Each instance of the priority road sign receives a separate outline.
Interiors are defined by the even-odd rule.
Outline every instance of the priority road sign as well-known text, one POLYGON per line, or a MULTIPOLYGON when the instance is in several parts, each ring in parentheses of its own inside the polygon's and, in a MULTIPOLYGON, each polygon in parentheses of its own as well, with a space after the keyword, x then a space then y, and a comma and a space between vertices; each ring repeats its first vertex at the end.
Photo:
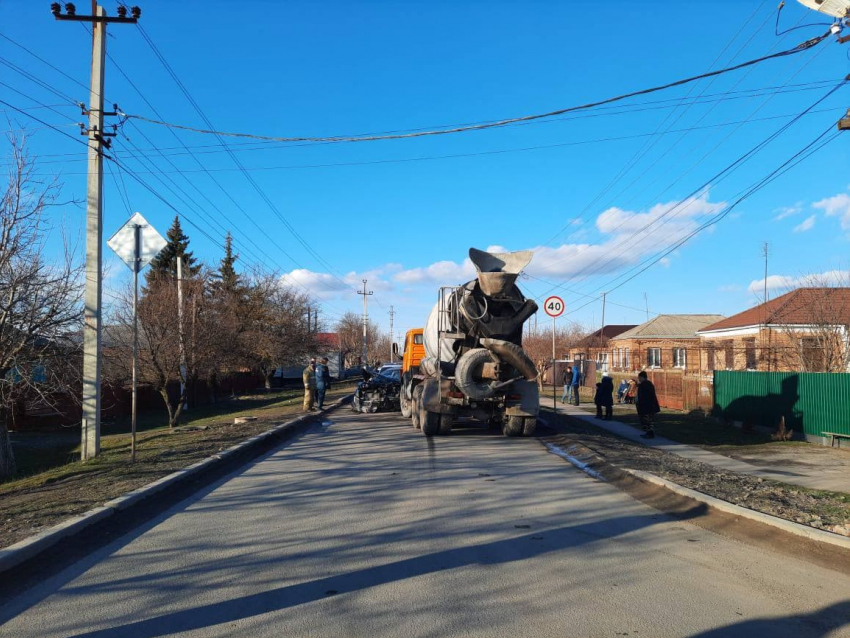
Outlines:
POLYGON ((557 296, 549 296, 544 303, 544 311, 550 316, 554 318, 561 316, 565 310, 565 305, 563 300, 557 296))
POLYGON ((108 246, 135 272, 141 271, 167 245, 167 241, 161 236, 157 230, 150 225, 140 213, 136 212, 131 217, 107 242, 108 246))

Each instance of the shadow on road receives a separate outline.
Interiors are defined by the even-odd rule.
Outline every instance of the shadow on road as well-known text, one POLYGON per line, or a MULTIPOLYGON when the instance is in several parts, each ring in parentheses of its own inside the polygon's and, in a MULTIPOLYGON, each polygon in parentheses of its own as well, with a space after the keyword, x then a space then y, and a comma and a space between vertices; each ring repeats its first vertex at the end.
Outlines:
MULTIPOLYGON (((528 559, 567 549, 572 549, 645 528, 659 521, 653 514, 610 518, 601 525, 601 521, 545 530, 546 542, 541 542, 540 531, 488 543, 457 548, 398 561, 370 568, 274 589, 215 603, 204 605, 104 629, 73 634, 71 638, 104 638, 118 636, 122 638, 154 638, 238 621, 324 599, 331 593, 344 594, 424 575, 471 565, 495 565, 528 559)), ((683 515, 683 520, 704 515, 706 507, 701 505, 683 515)), ((75 593, 84 597, 87 588, 81 586, 75 593)))
POLYGON ((690 638, 750 638, 762 636, 770 637, 800 635, 805 631, 805 635, 823 637, 850 625, 850 600, 828 606, 809 614, 798 614, 773 618, 761 618, 744 621, 692 635, 690 638))

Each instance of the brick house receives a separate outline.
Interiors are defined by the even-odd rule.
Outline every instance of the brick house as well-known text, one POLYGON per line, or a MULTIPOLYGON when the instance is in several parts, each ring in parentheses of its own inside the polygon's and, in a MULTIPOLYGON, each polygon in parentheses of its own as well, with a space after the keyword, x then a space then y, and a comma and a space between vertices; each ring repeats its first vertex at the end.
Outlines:
POLYGON ((609 339, 607 346, 607 353, 597 355, 603 357, 601 369, 617 372, 634 372, 646 369, 664 369, 697 372, 700 368, 700 359, 699 355, 700 339, 697 333, 700 329, 724 319, 723 315, 709 314, 663 314, 609 339))
POLYGON ((704 327, 698 331, 702 355, 702 367, 704 371, 721 370, 792 371, 821 372, 850 372, 850 348, 847 343, 850 332, 850 288, 800 288, 730 317, 704 327))
POLYGON ((601 370, 602 363, 607 360, 607 354, 609 351, 608 344, 611 339, 623 333, 636 327, 636 325, 606 325, 592 333, 587 335, 572 346, 571 346, 565 358, 571 361, 582 359, 597 361, 597 367, 601 370))

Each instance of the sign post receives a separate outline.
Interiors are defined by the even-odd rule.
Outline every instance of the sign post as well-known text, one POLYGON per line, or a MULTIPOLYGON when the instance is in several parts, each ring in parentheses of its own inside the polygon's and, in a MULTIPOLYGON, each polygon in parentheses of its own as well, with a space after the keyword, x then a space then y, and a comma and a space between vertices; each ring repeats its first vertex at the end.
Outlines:
POLYGON ((140 271, 167 245, 167 241, 148 223, 140 213, 135 213, 106 243, 133 271, 133 337, 132 370, 131 427, 131 462, 135 462, 136 454, 138 341, 138 276, 140 271))
POLYGON ((556 319, 563 314, 565 307, 563 300, 557 296, 549 296, 544 303, 544 309, 547 314, 552 317, 553 326, 552 329, 552 373, 553 395, 553 412, 557 412, 556 389, 556 363, 557 359, 556 354, 556 319))

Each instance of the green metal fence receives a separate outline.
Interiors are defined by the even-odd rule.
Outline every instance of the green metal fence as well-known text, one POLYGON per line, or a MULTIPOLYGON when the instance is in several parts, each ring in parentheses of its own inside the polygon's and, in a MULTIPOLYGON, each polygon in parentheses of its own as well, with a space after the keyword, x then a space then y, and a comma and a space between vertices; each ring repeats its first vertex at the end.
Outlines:
POLYGON ((785 417, 786 426, 811 436, 821 436, 822 432, 832 432, 850 435, 850 374, 835 373, 750 372, 714 371, 714 414, 736 420, 747 421, 755 425, 776 427, 781 416, 785 417))

